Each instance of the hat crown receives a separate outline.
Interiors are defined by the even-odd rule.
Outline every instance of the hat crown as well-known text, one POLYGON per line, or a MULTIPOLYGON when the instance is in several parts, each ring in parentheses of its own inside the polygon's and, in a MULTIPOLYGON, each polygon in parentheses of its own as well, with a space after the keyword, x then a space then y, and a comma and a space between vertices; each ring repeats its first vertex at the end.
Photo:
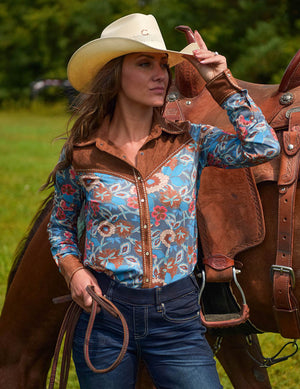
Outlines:
POLYGON ((154 48, 161 50, 166 50, 166 46, 162 36, 158 25, 156 20, 153 15, 147 15, 137 13, 125 16, 115 21, 109 25, 103 30, 100 39, 111 38, 121 38, 130 39, 147 45, 154 48))

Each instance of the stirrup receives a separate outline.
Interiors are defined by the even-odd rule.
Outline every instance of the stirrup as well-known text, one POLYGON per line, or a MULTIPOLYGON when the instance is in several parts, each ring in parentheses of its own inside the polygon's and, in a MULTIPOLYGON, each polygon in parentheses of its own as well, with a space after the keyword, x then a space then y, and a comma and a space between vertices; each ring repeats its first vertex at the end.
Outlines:
MULTIPOLYGON (((237 280, 236 274, 237 272, 234 266, 232 268, 234 282, 241 295, 242 299, 242 306, 241 311, 236 313, 218 314, 209 314, 205 315, 201 309, 200 315, 202 322, 205 327, 212 328, 216 328, 231 327, 239 325, 246 322, 249 318, 249 308, 246 302, 245 295, 240 285, 237 280)), ((205 271, 202 269, 202 284, 200 288, 199 298, 199 302, 201 302, 202 295, 205 287, 206 281, 205 271)))

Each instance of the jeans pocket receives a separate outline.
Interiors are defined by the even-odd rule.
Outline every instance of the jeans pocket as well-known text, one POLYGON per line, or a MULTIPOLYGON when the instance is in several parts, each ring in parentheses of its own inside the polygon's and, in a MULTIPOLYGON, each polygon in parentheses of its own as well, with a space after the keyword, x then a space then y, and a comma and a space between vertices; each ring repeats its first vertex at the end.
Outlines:
POLYGON ((173 322, 182 323, 196 319, 200 317, 200 308, 198 300, 198 291, 195 290, 191 292, 172 300, 169 300, 161 304, 162 314, 163 318, 168 321, 173 322))

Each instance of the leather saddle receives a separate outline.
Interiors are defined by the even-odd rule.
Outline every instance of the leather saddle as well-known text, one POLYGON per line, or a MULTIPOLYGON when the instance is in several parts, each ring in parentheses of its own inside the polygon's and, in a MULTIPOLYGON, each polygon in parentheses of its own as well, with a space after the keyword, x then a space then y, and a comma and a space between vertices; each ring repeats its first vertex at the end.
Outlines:
MULTIPOLYGON (((236 278, 236 274, 243 265, 234 260, 235 256, 242 251, 260 244, 265 239, 265 226, 262 206, 256 184, 263 181, 274 181, 278 183, 278 236, 276 261, 272 267, 274 313, 282 336, 292 338, 300 338, 300 324, 298 306, 292 292, 294 280, 292 257, 293 249, 293 226, 296 188, 299 174, 300 156, 300 49, 290 63, 285 72, 280 85, 263 85, 237 80, 240 86, 248 90, 250 95, 263 112, 267 120, 276 131, 282 148, 281 155, 272 161, 253 168, 228 170, 211 167, 204 169, 201 178, 201 186, 198 194, 197 207, 198 228, 203 253, 199 266, 202 279, 203 307, 204 314, 202 318, 208 328, 221 328, 241 325, 246 332, 259 332, 251 326, 246 300, 236 278), (243 303, 241 308, 232 294, 230 284, 233 279, 241 293, 243 303), (227 300, 220 309, 216 306, 215 294, 219 296, 226 295, 227 300), (204 289, 205 279, 209 285, 204 289), (213 312, 216 308, 220 312, 213 312)), ((229 132, 234 131, 225 113, 212 98, 199 77, 187 62, 176 66, 175 84, 169 95, 169 101, 164 115, 171 120, 189 120, 195 123, 200 122, 217 126, 229 132)))

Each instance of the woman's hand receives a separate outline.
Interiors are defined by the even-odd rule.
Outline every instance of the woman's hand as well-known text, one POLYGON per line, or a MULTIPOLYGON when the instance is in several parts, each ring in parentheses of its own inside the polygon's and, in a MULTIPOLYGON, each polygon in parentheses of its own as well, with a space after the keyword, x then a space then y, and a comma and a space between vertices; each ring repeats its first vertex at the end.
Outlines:
MULTIPOLYGON (((75 302, 87 312, 91 312, 92 306, 92 298, 86 290, 87 285, 93 286, 95 293, 101 296, 102 292, 100 288, 96 279, 91 272, 84 268, 82 268, 76 272, 72 278, 70 282, 70 287, 72 298, 75 302)), ((100 309, 98 306, 97 313, 100 309)))
POLYGON ((205 81, 208 82, 222 72, 227 69, 227 65, 226 58, 216 52, 209 51, 204 41, 197 30, 194 33, 194 37, 196 42, 199 47, 199 49, 194 50, 193 53, 194 57, 188 56, 183 56, 188 60, 189 60, 198 71, 205 81))

